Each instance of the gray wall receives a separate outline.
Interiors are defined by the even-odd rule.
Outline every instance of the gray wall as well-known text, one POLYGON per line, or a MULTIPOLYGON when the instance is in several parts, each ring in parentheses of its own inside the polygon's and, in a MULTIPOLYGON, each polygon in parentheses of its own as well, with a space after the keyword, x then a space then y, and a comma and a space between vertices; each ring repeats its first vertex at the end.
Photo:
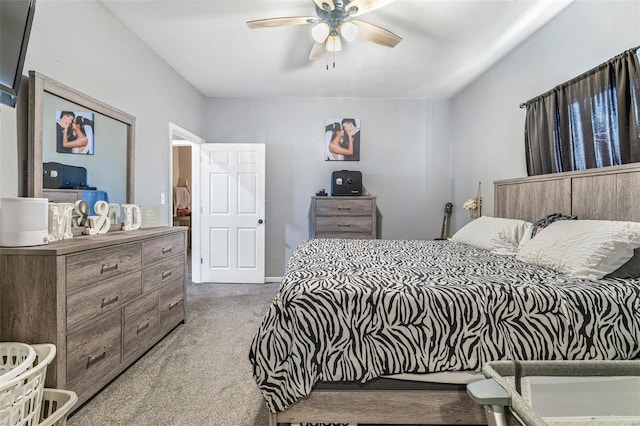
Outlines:
POLYGON ((266 276, 281 276, 287 259, 298 244, 309 238, 309 213, 310 197, 323 188, 330 192, 331 171, 345 169, 362 171, 364 185, 371 194, 377 196, 378 208, 382 217, 382 238, 431 239, 440 235, 444 204, 449 201, 450 187, 450 133, 448 101, 381 99, 316 99, 290 98, 284 99, 253 98, 249 99, 209 99, 205 111, 207 124, 202 135, 208 142, 225 142, 232 143, 249 142, 266 144, 266 276), (334 117, 353 117, 361 119, 361 156, 359 162, 324 161, 324 133, 325 119, 334 117))
MULTIPOLYGON (((520 104, 594 67, 625 50, 640 45, 640 1, 576 1, 492 68, 452 99, 453 166, 452 175, 454 204, 459 205, 476 194, 478 180, 483 182, 484 214, 493 215, 493 180, 526 176, 524 141, 524 128, 525 110, 518 108, 520 104)), ((454 212, 454 226, 458 228, 470 220, 467 212, 457 208, 454 212)))
MULTIPOLYGON (((379 99, 205 99, 96 1, 39 2, 24 70, 33 69, 137 117, 136 152, 136 203, 158 205, 161 191, 170 199, 168 125, 170 121, 212 142, 265 142, 267 147, 267 276, 282 276, 286 259, 299 242, 308 238, 309 197, 322 188, 329 189, 331 171, 343 168, 362 170, 366 187, 378 197, 383 238, 431 238, 439 236, 444 203, 454 202, 454 230, 470 220, 467 212, 461 209, 462 202, 476 194, 478 180, 483 182, 484 213, 493 214, 493 180, 526 175, 523 140, 524 112, 517 105, 633 46, 640 44, 640 3, 630 1, 608 2, 577 1, 450 101, 379 99), (362 119, 362 157, 359 163, 323 162, 323 131, 325 118, 354 116, 362 119), (86 19, 77 20, 74 28, 58 24, 66 19, 69 10, 86 19)), ((18 196, 19 160, 25 148, 17 142, 16 110, 2 106, 0 116, 0 196, 18 196)), ((163 209, 162 223, 168 224, 167 209, 163 209)))
MULTIPOLYGON (((25 73, 32 69, 130 114, 136 116, 135 202, 144 205, 160 205, 160 192, 167 194, 167 201, 172 199, 168 174, 170 145, 169 121, 197 134, 201 133, 203 97, 97 1, 38 1, 25 66, 25 73), (71 25, 61 24, 68 21, 70 10, 76 18, 71 25)), ((6 197, 19 196, 19 157, 26 148, 18 143, 20 127, 16 125, 16 110, 3 106, 0 116, 0 195, 6 197)), ((162 209, 162 224, 169 224, 168 207, 162 209)))

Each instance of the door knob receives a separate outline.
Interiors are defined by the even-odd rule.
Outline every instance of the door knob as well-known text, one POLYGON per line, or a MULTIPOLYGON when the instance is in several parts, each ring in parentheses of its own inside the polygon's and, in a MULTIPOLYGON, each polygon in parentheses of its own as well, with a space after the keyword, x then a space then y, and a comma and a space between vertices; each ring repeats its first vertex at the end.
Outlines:
POLYGON ((258 224, 263 224, 264 221, 261 219, 259 219, 258 222, 258 224))

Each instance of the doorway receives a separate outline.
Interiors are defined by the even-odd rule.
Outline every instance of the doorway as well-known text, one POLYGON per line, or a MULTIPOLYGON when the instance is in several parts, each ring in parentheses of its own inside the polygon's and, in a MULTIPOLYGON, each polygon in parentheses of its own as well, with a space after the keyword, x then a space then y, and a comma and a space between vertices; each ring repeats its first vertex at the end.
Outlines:
POLYGON ((191 253, 191 261, 192 281, 198 283, 200 279, 195 260, 200 258, 199 249, 197 243, 200 223, 196 214, 200 206, 198 181, 199 175, 198 159, 200 154, 200 146, 205 140, 173 123, 169 123, 170 139, 169 156, 170 160, 169 175, 169 188, 171 188, 171 200, 167 205, 169 210, 168 215, 173 226, 185 226, 189 228, 187 234, 187 246, 191 253))

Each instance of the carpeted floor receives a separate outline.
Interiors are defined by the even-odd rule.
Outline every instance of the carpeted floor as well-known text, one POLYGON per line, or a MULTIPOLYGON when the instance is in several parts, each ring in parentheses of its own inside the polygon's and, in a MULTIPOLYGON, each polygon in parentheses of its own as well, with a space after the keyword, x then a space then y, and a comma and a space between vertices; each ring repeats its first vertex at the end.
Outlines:
POLYGON ((188 322, 178 327, 127 370, 71 416, 68 421, 68 426, 117 425, 159 425, 268 426, 268 411, 252 378, 248 354, 251 340, 278 288, 280 283, 254 285, 244 284, 188 284, 188 322))

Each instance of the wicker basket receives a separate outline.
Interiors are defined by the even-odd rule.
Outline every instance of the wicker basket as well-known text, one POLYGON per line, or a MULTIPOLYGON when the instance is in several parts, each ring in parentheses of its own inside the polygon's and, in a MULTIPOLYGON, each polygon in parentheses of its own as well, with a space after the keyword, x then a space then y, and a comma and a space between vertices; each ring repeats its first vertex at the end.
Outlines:
POLYGON ((0 342, 0 384, 7 382, 33 366, 33 363, 36 357, 36 353, 32 346, 24 343, 12 342, 0 342))
POLYGON ((43 394, 43 399, 41 408, 40 421, 39 426, 66 426, 67 415, 78 400, 77 395, 72 391, 45 388, 43 394))
POLYGON ((51 344, 32 345, 36 353, 36 360, 35 365, 7 382, 0 383, 0 426, 30 426, 37 425, 40 420, 42 400, 47 367, 56 355, 56 347, 51 344))

